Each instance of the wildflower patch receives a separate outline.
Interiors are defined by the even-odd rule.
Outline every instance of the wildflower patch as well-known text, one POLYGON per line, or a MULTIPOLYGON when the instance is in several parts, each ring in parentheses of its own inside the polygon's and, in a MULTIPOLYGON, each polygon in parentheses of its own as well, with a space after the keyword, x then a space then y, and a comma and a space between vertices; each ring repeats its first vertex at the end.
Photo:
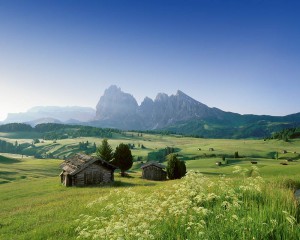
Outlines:
POLYGON ((212 179, 195 172, 191 171, 178 183, 174 184, 169 188, 160 189, 150 194, 140 193, 133 188, 118 190, 113 190, 107 195, 87 204, 87 208, 94 208, 98 205, 104 206, 92 216, 83 214, 76 220, 78 225, 76 229, 79 239, 198 239, 285 239, 285 234, 300 236, 298 227, 292 209, 286 206, 280 211, 271 211, 272 207, 276 206, 277 202, 272 203, 265 194, 267 186, 259 175, 257 167, 248 170, 237 168, 233 169, 236 174, 241 174, 240 178, 234 179, 223 176, 216 179, 212 179), (265 204, 269 201, 269 205, 265 204))

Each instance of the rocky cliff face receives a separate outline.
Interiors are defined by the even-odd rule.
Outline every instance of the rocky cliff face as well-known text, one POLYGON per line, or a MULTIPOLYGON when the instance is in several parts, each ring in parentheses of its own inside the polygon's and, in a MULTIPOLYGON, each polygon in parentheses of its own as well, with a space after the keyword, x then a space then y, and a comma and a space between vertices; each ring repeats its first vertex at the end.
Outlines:
POLYGON ((126 129, 137 129, 141 128, 141 124, 138 118, 137 112, 139 107, 135 98, 131 95, 127 93, 122 92, 121 89, 114 85, 105 90, 104 95, 100 99, 96 107, 96 115, 95 120, 98 121, 101 126, 106 127, 126 129))
POLYGON ((137 102, 133 96, 127 93, 122 92, 121 89, 114 85, 106 89, 103 96, 100 99, 96 107, 96 119, 101 120, 105 120, 114 118, 130 116, 135 115, 138 108, 138 106, 137 102))
POLYGON ((197 101, 180 91, 179 91, 174 95, 169 96, 164 93, 159 93, 156 97, 154 101, 147 97, 144 100, 139 107, 133 96, 127 93, 122 92, 121 89, 115 86, 110 86, 104 93, 104 94, 99 101, 96 108, 96 120, 100 121, 102 126, 109 127, 116 127, 124 129, 154 129, 163 128, 178 122, 198 118, 203 118, 218 117, 222 115, 223 111, 211 108, 197 101))

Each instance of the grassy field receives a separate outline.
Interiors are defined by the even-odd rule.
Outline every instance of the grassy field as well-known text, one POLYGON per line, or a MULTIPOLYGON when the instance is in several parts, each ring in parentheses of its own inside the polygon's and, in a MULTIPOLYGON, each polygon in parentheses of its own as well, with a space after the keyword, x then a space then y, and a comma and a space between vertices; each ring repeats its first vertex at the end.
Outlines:
MULTIPOLYGON (((284 141, 199 139, 176 136, 168 136, 145 134, 139 138, 135 132, 108 141, 114 149, 120 142, 135 144, 136 148, 132 150, 133 155, 143 157, 145 161, 148 153, 157 151, 168 146, 176 148, 180 158, 186 161, 187 169, 202 173, 203 176, 191 176, 184 180, 156 182, 141 179, 140 162, 135 163, 129 178, 120 178, 118 173, 115 173, 115 184, 95 187, 69 188, 61 186, 58 176, 60 172, 59 165, 62 161, 58 159, 36 159, 19 155, 3 154, 0 158, 0 239, 74 239, 79 235, 83 238, 91 239, 92 235, 101 238, 95 233, 97 229, 107 233, 112 230, 120 235, 124 234, 122 225, 113 225, 111 229, 105 225, 93 222, 102 217, 108 222, 113 218, 117 222, 126 219, 126 225, 133 233, 125 239, 138 239, 138 233, 145 239, 206 239, 236 239, 300 239, 298 204, 293 197, 293 190, 300 188, 299 165, 300 140, 284 141), (257 181, 255 171, 244 171, 244 175, 233 174, 234 167, 252 168, 251 161, 257 161, 256 167, 265 181, 254 186, 260 186, 260 192, 255 190, 252 183, 257 181), (149 220, 151 226, 146 224, 147 220, 138 214, 142 211, 148 214, 156 212, 154 206, 159 206, 163 203, 167 206, 160 210, 165 222, 158 217, 149 220), (225 200, 240 207, 225 211, 223 205, 225 200), (194 205, 199 196, 212 196, 217 195, 213 198, 194 205), (222 156, 226 156, 227 163, 217 167, 215 163, 222 160, 222 156), (244 238, 241 237, 245 223, 250 226, 244 238), (193 210, 189 212, 180 212, 177 207, 187 210, 186 206, 193 210), (242 158, 232 158, 236 150, 242 158), (124 211, 120 212, 115 206, 123 206, 124 211), (228 177, 224 180, 219 177, 224 174, 228 177), (148 227, 147 237, 142 233, 148 227), (137 144, 143 144, 146 148, 140 148, 137 144), (221 220, 222 226, 215 229, 221 220), (264 234, 265 238, 259 238, 259 234, 264 234), (196 196, 188 195, 194 191, 196 196), (289 165, 280 165, 284 161, 289 165), (251 223, 248 217, 255 219, 251 223), (277 160, 275 152, 279 152, 277 160), (223 218, 217 222, 215 218, 223 218), (214 147, 214 152, 208 149, 214 147), (185 191, 177 193, 178 189, 185 191), (109 209, 104 214, 103 209, 109 209), (208 215, 203 214, 207 209, 208 215), (288 153, 281 153, 284 149, 288 153), (102 201, 99 197, 106 197, 102 201), (86 207, 91 203, 93 207, 86 207), (227 187, 221 190, 222 185, 227 187), (187 232, 188 226, 191 231, 187 232)), ((100 143, 102 139, 96 138, 80 138, 74 139, 58 140, 55 145, 52 141, 37 144, 54 152, 72 151, 71 146, 75 146, 81 141, 86 141, 100 143)), ((111 233, 111 240, 118 237, 111 233)), ((4 138, 12 141, 16 139, 4 138)))

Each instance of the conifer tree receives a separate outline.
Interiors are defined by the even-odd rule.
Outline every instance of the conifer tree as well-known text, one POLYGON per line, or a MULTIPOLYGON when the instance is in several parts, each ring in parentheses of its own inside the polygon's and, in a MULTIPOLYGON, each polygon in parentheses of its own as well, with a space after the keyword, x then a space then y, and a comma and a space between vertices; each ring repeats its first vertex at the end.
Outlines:
POLYGON ((111 161, 113 158, 113 151, 110 145, 109 144, 107 139, 103 139, 102 142, 102 144, 98 147, 96 152, 97 156, 101 158, 106 161, 111 161))

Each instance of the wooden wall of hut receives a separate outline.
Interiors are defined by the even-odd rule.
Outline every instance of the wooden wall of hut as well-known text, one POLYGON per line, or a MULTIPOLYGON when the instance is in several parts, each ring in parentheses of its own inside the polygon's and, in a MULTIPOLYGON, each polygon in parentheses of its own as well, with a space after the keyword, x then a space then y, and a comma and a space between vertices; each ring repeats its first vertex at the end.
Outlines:
POLYGON ((159 181, 166 180, 167 173, 162 169, 152 165, 149 166, 144 168, 143 167, 142 178, 150 180, 154 180, 159 181))
POLYGON ((93 185, 103 183, 109 183, 113 181, 114 181, 114 175, 112 170, 107 169, 102 166, 98 164, 94 163, 89 166, 83 170, 72 176, 70 175, 64 175, 63 184, 66 186, 78 186, 93 185))

